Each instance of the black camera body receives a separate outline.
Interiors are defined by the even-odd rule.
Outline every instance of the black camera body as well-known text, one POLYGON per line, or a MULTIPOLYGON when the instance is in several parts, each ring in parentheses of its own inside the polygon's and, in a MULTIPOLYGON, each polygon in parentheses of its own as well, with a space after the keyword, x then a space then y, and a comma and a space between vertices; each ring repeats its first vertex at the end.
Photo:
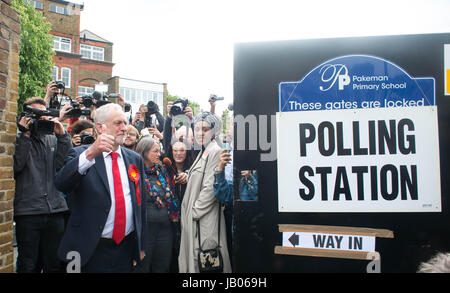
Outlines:
POLYGON ((25 128, 17 122, 18 127, 20 131, 24 132, 29 130, 33 133, 44 134, 44 135, 48 134, 50 135, 54 133, 54 122, 49 120, 40 119, 40 117, 45 116, 59 117, 59 111, 50 109, 46 110, 42 110, 30 107, 25 105, 23 113, 18 117, 18 122, 23 117, 31 118, 31 121, 29 125, 29 129, 25 128))
POLYGON ((145 121, 144 123, 145 127, 153 127, 154 123, 154 118, 153 120, 152 115, 157 114, 155 113, 159 112, 159 108, 157 104, 155 102, 151 101, 150 100, 147 104, 147 112, 145 112, 145 121))
MULTIPOLYGON (((119 98, 120 94, 116 93, 106 94, 100 93, 102 92, 95 91, 92 95, 88 95, 83 97, 83 102, 85 100, 84 99, 88 99, 92 102, 91 105, 93 105, 97 107, 97 108, 112 102, 108 100, 111 99, 115 99, 119 98), (95 100, 95 104, 94 102, 93 100, 95 100)), ((126 102, 124 111, 128 113, 131 109, 131 105, 127 103, 126 102)), ((89 106, 84 105, 87 107, 89 106)))
MULTIPOLYGON (((63 92, 59 93, 54 93, 49 103, 51 111, 58 111, 58 115, 59 117, 59 112, 61 108, 62 101, 66 101, 71 104, 72 108, 67 114, 68 117, 79 117, 83 115, 86 116, 90 116, 91 113, 89 109, 81 109, 80 103, 72 100, 71 97, 64 94, 65 86, 64 82, 60 81, 55 81, 55 86, 63 92), (62 95, 61 102, 58 99, 58 95, 62 95)), ((86 107, 92 106, 92 100, 88 96, 84 96, 82 104, 86 107)))
POLYGON ((188 106, 188 102, 190 102, 186 99, 187 100, 182 99, 178 99, 174 101, 170 110, 170 114, 173 116, 182 115, 184 115, 184 109, 188 106))
POLYGON ((150 100, 147 104, 147 110, 146 114, 148 115, 152 115, 158 112, 159 112, 159 108, 157 104, 155 102, 151 101, 150 100))
POLYGON ((85 116, 89 117, 91 114, 91 113, 90 109, 81 109, 79 103, 74 101, 71 104, 73 108, 68 112, 67 116, 70 117, 76 117, 85 116))
POLYGON ((81 97, 82 99, 81 105, 82 104, 87 108, 89 108, 94 104, 93 99, 91 95, 86 95, 81 97))
MULTIPOLYGON (((66 96, 66 99, 69 101, 72 108, 67 114, 68 117, 79 117, 83 115, 86 116, 90 116, 91 112, 89 109, 82 109, 80 103, 71 99, 70 97, 66 96)), ((84 99, 82 103, 85 107, 89 107, 86 105, 89 105, 89 101, 88 99, 84 99)), ((56 109, 60 110, 60 106, 56 109)))
POLYGON ((55 81, 55 85, 58 89, 63 90, 65 90, 65 83, 62 81, 55 81))
POLYGON ((81 145, 86 145, 93 144, 95 142, 95 138, 92 136, 87 132, 84 132, 80 134, 80 137, 81 145))

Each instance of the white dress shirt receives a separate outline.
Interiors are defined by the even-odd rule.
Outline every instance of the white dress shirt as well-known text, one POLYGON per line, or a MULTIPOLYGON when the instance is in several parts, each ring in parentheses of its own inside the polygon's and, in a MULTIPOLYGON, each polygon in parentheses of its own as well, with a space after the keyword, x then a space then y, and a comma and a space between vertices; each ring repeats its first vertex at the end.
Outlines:
MULTIPOLYGON (((126 228, 125 235, 129 235, 134 229, 133 212, 130 189, 126 167, 122 155, 120 145, 119 148, 116 152, 118 153, 118 160, 117 158, 121 179, 124 197, 125 197, 126 223, 126 228)), ((103 154, 106 170, 109 188, 110 190, 111 206, 102 234, 102 238, 112 238, 115 214, 115 204, 114 183, 112 169, 112 159, 108 152, 103 152, 103 154)), ((80 174, 85 174, 87 170, 95 164, 95 159, 89 162, 84 151, 79 158, 78 170, 80 174)))

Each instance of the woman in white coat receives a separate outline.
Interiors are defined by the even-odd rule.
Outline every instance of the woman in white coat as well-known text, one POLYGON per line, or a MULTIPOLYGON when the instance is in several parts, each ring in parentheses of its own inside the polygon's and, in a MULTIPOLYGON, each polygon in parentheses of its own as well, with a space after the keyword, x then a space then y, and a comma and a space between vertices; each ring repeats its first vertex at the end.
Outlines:
MULTIPOLYGON (((182 273, 199 273, 197 258, 198 258, 199 245, 197 227, 197 221, 199 221, 202 250, 212 249, 216 247, 218 243, 218 232, 219 203, 214 195, 213 188, 215 168, 218 166, 221 152, 221 148, 215 140, 216 136, 220 133, 222 126, 221 119, 214 114, 208 112, 204 112, 194 117, 194 136, 196 144, 202 149, 190 169, 188 177, 188 181, 181 208, 181 239, 179 260, 179 271, 182 273)), ((231 268, 227 246, 225 222, 223 214, 223 209, 220 209, 221 216, 220 227, 220 247, 223 260, 223 272, 231 272, 231 268)))

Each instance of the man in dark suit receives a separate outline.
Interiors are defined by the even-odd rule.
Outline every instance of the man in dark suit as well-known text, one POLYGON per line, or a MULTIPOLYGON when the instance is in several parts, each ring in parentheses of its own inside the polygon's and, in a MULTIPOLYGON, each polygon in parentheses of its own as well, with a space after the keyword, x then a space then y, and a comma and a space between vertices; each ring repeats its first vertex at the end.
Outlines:
POLYGON ((57 188, 61 191, 72 196, 72 212, 68 222, 67 228, 60 245, 58 255, 61 260, 66 261, 69 253, 73 251, 80 254, 81 272, 131 272, 134 261, 140 261, 144 256, 145 230, 146 217, 145 206, 144 167, 142 159, 138 154, 121 146, 125 140, 127 128, 125 115, 120 106, 116 104, 107 104, 97 109, 94 114, 94 122, 98 136, 95 142, 91 145, 77 147, 71 150, 66 159, 65 166, 57 173, 55 183, 57 188))

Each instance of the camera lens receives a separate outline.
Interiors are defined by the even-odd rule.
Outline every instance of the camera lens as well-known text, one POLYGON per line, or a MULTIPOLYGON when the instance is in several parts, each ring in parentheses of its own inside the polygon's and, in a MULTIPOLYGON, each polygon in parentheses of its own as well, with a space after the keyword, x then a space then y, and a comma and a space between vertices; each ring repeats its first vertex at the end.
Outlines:
POLYGON ((82 132, 84 133, 80 134, 80 138, 81 142, 82 145, 86 145, 94 143, 95 141, 94 137, 92 136, 88 133, 86 132, 82 132))

